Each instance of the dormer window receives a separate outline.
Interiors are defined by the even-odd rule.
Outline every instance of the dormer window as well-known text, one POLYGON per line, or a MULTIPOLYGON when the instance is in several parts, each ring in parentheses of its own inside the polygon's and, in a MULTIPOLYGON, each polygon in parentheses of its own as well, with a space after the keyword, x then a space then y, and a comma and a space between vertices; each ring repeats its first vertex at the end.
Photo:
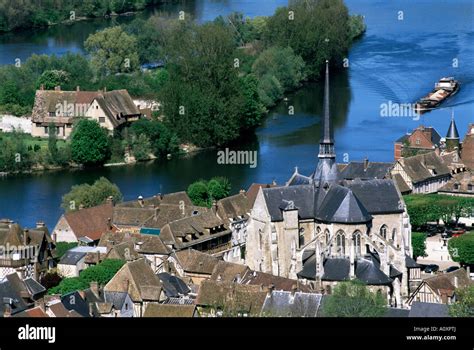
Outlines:
POLYGON ((460 184, 459 183, 455 183, 454 186, 454 190, 459 190, 460 188, 460 184))
POLYGON ((421 140, 420 139, 416 139, 415 143, 417 144, 415 145, 420 145, 421 144, 421 140))

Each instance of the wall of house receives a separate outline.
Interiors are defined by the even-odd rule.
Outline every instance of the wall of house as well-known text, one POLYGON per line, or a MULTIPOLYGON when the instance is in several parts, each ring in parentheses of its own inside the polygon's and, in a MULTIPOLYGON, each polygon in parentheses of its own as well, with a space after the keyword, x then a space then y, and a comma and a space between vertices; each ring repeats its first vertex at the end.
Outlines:
POLYGON ((77 238, 67 221, 64 215, 62 215, 58 221, 55 227, 52 232, 52 235, 56 235, 56 241, 59 242, 78 242, 77 238))
POLYGON ((89 107, 86 113, 86 117, 90 118, 94 120, 99 123, 99 125, 105 128, 110 131, 114 131, 114 127, 113 125, 104 111, 95 99, 92 104, 89 107), (101 118, 103 118, 102 120, 101 122, 101 118))
POLYGON ((413 188, 412 189, 414 194, 435 193, 450 180, 450 176, 448 174, 448 176, 440 178, 434 179, 429 179, 425 181, 419 183, 413 184, 413 188))
MULTIPOLYGON (((32 123, 31 131, 31 135, 35 137, 47 138, 49 137, 49 133, 41 123, 32 123)), ((60 126, 58 130, 57 131, 57 138, 60 139, 67 139, 70 135, 72 131, 72 124, 69 124, 64 126, 60 126)))

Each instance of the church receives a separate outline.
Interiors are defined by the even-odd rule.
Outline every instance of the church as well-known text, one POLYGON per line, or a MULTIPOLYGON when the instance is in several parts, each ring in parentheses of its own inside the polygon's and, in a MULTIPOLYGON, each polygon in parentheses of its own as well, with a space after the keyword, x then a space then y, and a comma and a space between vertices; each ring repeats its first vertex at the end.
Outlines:
POLYGON ((311 284, 319 291, 327 293, 340 281, 355 279, 361 280, 373 290, 383 294, 391 306, 401 307, 410 293, 409 276, 415 275, 410 270, 418 267, 412 258, 411 235, 411 226, 403 198, 393 180, 376 178, 344 180, 338 169, 329 106, 329 68, 326 60, 323 126, 322 137, 320 141, 318 159, 314 172, 307 177, 295 171, 285 186, 260 189, 250 214, 248 224, 246 248, 246 263, 251 269, 298 280, 302 283, 311 284))

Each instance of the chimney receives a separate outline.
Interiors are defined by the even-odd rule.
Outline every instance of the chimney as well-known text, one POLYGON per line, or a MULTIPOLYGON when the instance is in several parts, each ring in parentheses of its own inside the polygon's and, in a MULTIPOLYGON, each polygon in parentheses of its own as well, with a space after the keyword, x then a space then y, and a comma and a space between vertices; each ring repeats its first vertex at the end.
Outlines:
POLYGON ((93 281, 91 282, 90 283, 90 289, 97 297, 101 296, 99 294, 99 286, 98 282, 94 281, 93 281))
POLYGON ((100 251, 99 250, 96 252, 97 264, 99 264, 101 260, 100 257, 100 251))
POLYGON ((470 266, 468 265, 467 264, 466 269, 467 277, 470 279, 471 278, 470 273, 470 266))
POLYGON ((76 86, 76 91, 79 92, 80 90, 80 86, 76 86))
POLYGON ((58 234, 54 233, 53 232, 52 237, 53 242, 55 242, 56 244, 57 239, 57 235, 58 234))
POLYGON ((107 226, 108 230, 112 230, 112 226, 111 219, 110 217, 108 218, 107 219, 107 226))
POLYGON ((297 284, 293 284, 291 289, 291 293, 293 297, 294 296, 298 289, 297 284))
POLYGON ((106 203, 108 204, 112 204, 113 206, 113 196, 109 196, 108 198, 107 196, 106 203))
POLYGON ((142 196, 140 196, 142 195, 138 196, 138 201, 141 207, 145 206, 144 205, 144 201, 142 196))
POLYGON ((366 157, 364 160, 364 171, 366 171, 368 167, 369 163, 369 159, 366 157))
POLYGON ((39 307, 44 311, 46 311, 45 302, 44 298, 42 298, 40 299, 35 301, 34 303, 35 307, 39 307))
POLYGON ((217 212, 218 207, 217 205, 217 201, 215 200, 213 200, 212 204, 214 212, 217 212))
POLYGON ((243 189, 242 189, 238 192, 241 194, 245 194, 247 192, 243 189))
POLYGON ((55 91, 61 91, 61 86, 59 85, 57 86, 55 86, 55 91))
POLYGON ((105 85, 103 90, 105 94, 107 92, 107 88, 105 85))
POLYGON ((41 84, 40 86, 40 90, 43 91, 44 91, 44 84, 41 84))
POLYGON ((11 306, 9 302, 7 303, 6 304, 4 299, 4 312, 3 317, 11 317, 11 306))
POLYGON ((454 276, 454 287, 457 288, 459 287, 458 276, 454 276))
POLYGON ((267 288, 267 295, 270 296, 271 296, 273 291, 274 291, 275 287, 274 284, 270 284, 267 288))
POLYGON ((79 205, 79 210, 80 210, 84 209, 84 205, 82 204, 79 205))
POLYGON ((160 208, 156 207, 154 209, 154 221, 157 221, 158 213, 159 213, 159 209, 160 208))
POLYGON ((23 245, 26 246, 27 246, 27 242, 29 230, 28 229, 24 229, 23 236, 23 245))
POLYGON ((45 223, 43 221, 39 221, 37 222, 36 223, 36 228, 43 228, 45 227, 45 223))

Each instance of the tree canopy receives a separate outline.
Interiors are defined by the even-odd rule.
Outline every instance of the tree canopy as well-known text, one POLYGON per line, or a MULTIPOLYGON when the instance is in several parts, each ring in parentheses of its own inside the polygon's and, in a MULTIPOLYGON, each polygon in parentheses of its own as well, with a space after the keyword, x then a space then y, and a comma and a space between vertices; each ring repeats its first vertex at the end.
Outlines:
POLYGON ((455 289, 456 298, 456 302, 449 306, 449 312, 450 316, 455 317, 474 317, 474 285, 470 285, 470 286, 462 288, 455 289))
POLYGON ((88 119, 82 119, 74 126, 71 138, 71 152, 72 160, 79 164, 87 166, 102 165, 110 155, 110 148, 107 131, 99 125, 96 121, 88 119))
POLYGON ((214 200, 219 200, 226 197, 230 194, 231 187, 230 183, 228 179, 223 177, 215 177, 208 181, 202 180, 194 182, 188 186, 187 193, 191 200, 194 205, 199 206, 205 206, 210 207, 214 200))
POLYGON ((458 237, 451 238, 448 242, 448 248, 451 258, 455 261, 460 263, 464 265, 469 264, 474 264, 474 232, 472 233, 466 233, 458 237))
POLYGON ((71 191, 66 194, 62 197, 62 202, 61 206, 66 212, 78 210, 81 206, 87 208, 103 204, 109 197, 113 198, 114 203, 120 202, 123 197, 118 187, 102 176, 91 185, 87 184, 76 185, 72 186, 71 191))
POLYGON ((357 280, 341 282, 335 286, 332 294, 328 296, 323 306, 323 314, 327 317, 378 317, 383 316, 386 311, 386 301, 382 294, 371 292, 367 286, 362 282, 357 280))
POLYGON ((426 255, 426 235, 423 233, 416 232, 412 232, 412 237, 411 241, 413 250, 413 257, 416 261, 417 257, 425 257, 426 255))

